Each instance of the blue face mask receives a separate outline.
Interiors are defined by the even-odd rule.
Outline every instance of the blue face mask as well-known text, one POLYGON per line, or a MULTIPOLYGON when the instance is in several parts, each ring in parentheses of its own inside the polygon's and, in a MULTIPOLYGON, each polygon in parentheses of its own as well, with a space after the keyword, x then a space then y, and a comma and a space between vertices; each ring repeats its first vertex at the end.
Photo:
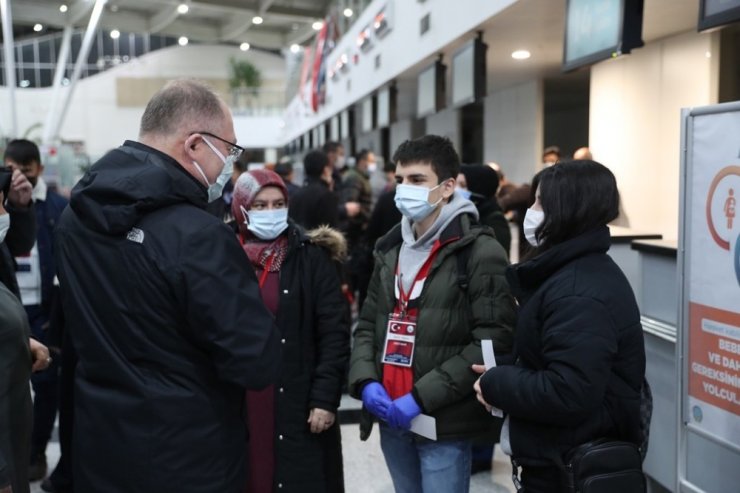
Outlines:
POLYGON ((253 210, 247 211, 241 206, 241 211, 245 218, 244 223, 247 227, 257 238, 264 240, 271 240, 277 238, 281 233, 287 229, 288 225, 287 221, 288 217, 288 208, 286 207, 279 209, 265 210, 261 211, 253 210))
POLYGON ((233 163, 235 159, 235 156, 231 155, 224 157, 222 153, 210 142, 204 137, 203 138, 204 142, 208 145, 215 154, 220 158, 224 165, 221 172, 217 178, 215 183, 211 184, 202 169, 197 162, 193 161, 194 165, 208 185, 208 201, 209 203, 214 201, 221 197, 225 184, 229 181, 233 173, 233 163))
POLYGON ((430 192, 441 186, 440 184, 430 189, 423 186, 408 185, 400 184, 396 186, 395 199, 395 204, 398 210, 406 217, 414 222, 422 221, 426 218, 435 210, 442 200, 442 197, 434 204, 429 203, 428 198, 430 192))
POLYGON ((471 199, 472 192, 466 189, 458 188, 457 191, 464 199, 469 200, 471 199))

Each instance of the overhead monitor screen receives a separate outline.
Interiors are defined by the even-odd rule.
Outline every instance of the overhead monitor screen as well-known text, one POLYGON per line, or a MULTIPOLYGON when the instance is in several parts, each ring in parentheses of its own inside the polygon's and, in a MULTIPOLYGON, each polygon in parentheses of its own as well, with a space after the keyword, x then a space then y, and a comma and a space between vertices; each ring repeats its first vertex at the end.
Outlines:
POLYGON ((390 124, 390 88, 386 87, 379 92, 377 96, 377 127, 381 128, 386 127, 390 124))
POLYGON ((428 68, 419 74, 418 79, 417 102, 417 117, 423 117, 437 112, 436 101, 436 66, 433 65, 428 68))
POLYGON ((452 105, 457 106, 469 103, 475 100, 475 56, 474 43, 470 42, 454 55, 452 62, 452 105))
POLYGON ((698 28, 700 31, 720 26, 731 23, 740 21, 740 0, 701 0, 700 5, 698 28))

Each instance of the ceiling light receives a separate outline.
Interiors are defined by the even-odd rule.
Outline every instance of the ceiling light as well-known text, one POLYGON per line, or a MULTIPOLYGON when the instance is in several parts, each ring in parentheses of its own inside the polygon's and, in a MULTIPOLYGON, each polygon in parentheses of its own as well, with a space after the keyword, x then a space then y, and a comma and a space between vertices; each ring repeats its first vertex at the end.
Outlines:
POLYGON ((312 23, 312 28, 317 31, 322 29, 323 25, 324 25, 323 21, 316 21, 312 23))
POLYGON ((523 60, 527 59, 531 57, 531 53, 529 51, 525 50, 516 50, 518 51, 514 51, 511 55, 512 58, 518 60, 523 60))
POLYGON ((264 20, 262 17, 258 16, 254 16, 252 20, 252 23, 257 25, 262 24, 264 20))
POLYGON ((177 8, 177 12, 180 14, 187 14, 189 10, 189 6, 187 4, 183 3, 180 3, 177 8))
POLYGON ((68 8, 66 4, 61 4, 59 8, 60 12, 65 13, 67 12, 68 8))
POLYGON ((346 17, 352 17, 353 13, 353 10, 350 8, 345 8, 343 12, 343 15, 346 17))
POLYGON ((38 23, 34 25, 33 29, 35 32, 39 32, 43 29, 43 25, 39 23, 38 23))
POLYGON ((178 44, 181 46, 185 46, 187 45, 189 41, 187 37, 183 36, 181 36, 178 40, 178 44))
POLYGON ((111 5, 110 7, 110 11, 114 13, 118 12, 119 8, 118 5, 111 5))
POLYGON ((30 81, 28 80, 21 80, 19 84, 21 88, 26 88, 30 86, 30 81))
POLYGON ((120 35, 120 32, 116 29, 115 29, 110 32, 110 37, 113 39, 119 39, 120 35))
POLYGON ((290 48, 290 51, 295 54, 296 52, 297 54, 300 50, 300 46, 297 44, 292 44, 290 48))
POLYGON ((63 86, 69 86, 70 82, 70 79, 66 78, 63 78, 62 83, 63 86))
POLYGON ((240 50, 243 51, 248 51, 250 48, 250 44, 246 42, 244 42, 240 44, 240 50))

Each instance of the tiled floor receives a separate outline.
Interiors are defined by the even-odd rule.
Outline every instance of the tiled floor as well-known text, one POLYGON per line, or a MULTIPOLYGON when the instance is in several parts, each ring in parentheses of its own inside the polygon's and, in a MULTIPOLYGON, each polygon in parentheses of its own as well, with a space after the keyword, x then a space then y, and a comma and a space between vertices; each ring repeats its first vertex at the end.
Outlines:
MULTIPOLYGON (((344 462, 346 493, 393 493, 393 486, 383 458, 379 442, 379 435, 376 428, 366 443, 359 440, 359 424, 344 424, 342 428, 342 439, 344 462)), ((491 472, 484 472, 474 475, 471 480, 470 493, 511 493, 515 491, 511 482, 511 466, 509 460, 497 446, 494 461, 494 466, 491 472)), ((55 466, 59 456, 59 444, 55 441, 49 444, 47 451, 47 459, 51 469, 55 466)), ((359 408, 359 402, 345 396, 342 403, 342 409, 354 409, 359 408)), ((40 483, 32 483, 31 493, 41 493, 40 483)))

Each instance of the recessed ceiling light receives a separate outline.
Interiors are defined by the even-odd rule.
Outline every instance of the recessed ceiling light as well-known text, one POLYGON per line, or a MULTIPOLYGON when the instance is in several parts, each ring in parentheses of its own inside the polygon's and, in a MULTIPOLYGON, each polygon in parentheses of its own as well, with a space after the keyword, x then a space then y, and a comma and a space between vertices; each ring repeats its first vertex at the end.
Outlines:
POLYGON ((312 24, 312 28, 317 31, 322 29, 323 25, 324 25, 323 21, 316 21, 312 24))
POLYGON ((39 23, 38 23, 34 25, 33 29, 35 32, 39 32, 43 29, 43 25, 39 23))
POLYGON ((297 54, 300 50, 300 46, 297 44, 292 44, 290 48, 290 51, 295 54, 296 52, 297 54))
POLYGON ((243 51, 248 51, 250 48, 250 44, 246 42, 244 42, 240 44, 240 50, 243 51))
POLYGON ((343 12, 343 15, 346 17, 352 17, 353 13, 353 10, 350 8, 345 8, 343 12))
POLYGON ((262 17, 258 16, 254 16, 252 20, 252 23, 257 25, 262 24, 264 20, 262 17))
POLYGON ((118 12, 119 8, 118 5, 111 5, 110 7, 110 11, 114 13, 118 12))
POLYGON ((517 51, 512 52, 511 57, 517 60, 523 60, 527 59, 531 57, 531 53, 529 51, 525 50, 517 50, 517 51))
POLYGON ((178 40, 178 44, 181 46, 185 46, 188 44, 189 40, 187 37, 183 36, 181 36, 178 40))
POLYGON ((26 88, 30 86, 30 81, 28 80, 21 80, 19 84, 21 88, 26 88))
POLYGON ((67 12, 68 8, 66 4, 61 4, 59 8, 60 12, 65 13, 67 12))
POLYGON ((189 6, 187 4, 183 3, 180 3, 177 8, 177 12, 180 14, 187 14, 189 10, 189 6))
POLYGON ((110 37, 113 39, 118 39, 120 36, 120 32, 116 29, 115 29, 110 32, 110 37))

